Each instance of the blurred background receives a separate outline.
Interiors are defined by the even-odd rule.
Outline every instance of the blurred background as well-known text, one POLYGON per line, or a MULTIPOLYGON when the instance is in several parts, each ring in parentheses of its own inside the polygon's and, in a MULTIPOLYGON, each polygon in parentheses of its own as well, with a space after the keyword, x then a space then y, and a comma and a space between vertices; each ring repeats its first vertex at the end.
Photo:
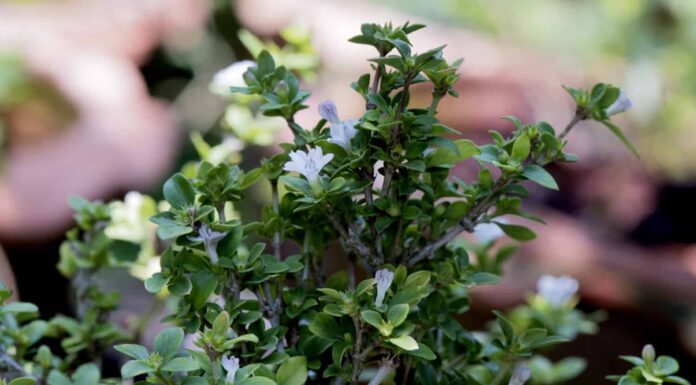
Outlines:
MULTIPOLYGON (((39 305, 44 316, 72 312, 67 299, 68 283, 55 271, 59 245, 72 222, 68 195, 108 201, 135 189, 159 198, 161 184, 166 177, 203 153, 234 158, 250 165, 274 151, 274 145, 290 139, 290 132, 276 119, 252 116, 229 101, 213 80, 217 72, 233 63, 250 58, 263 47, 275 49, 274 56, 304 76, 305 87, 312 90, 311 106, 299 115, 306 123, 317 118, 316 105, 328 97, 335 101, 342 117, 357 117, 364 106, 348 85, 369 68, 365 59, 374 55, 368 48, 347 43, 363 22, 425 22, 430 27, 413 35, 416 52, 446 43, 445 56, 464 59, 458 97, 441 102, 440 120, 481 144, 487 142, 489 129, 511 132, 513 126, 499 117, 512 113, 524 121, 545 120, 559 128, 573 116, 573 107, 561 84, 583 88, 602 80, 622 87, 634 101, 634 108, 616 120, 640 151, 637 160, 603 126, 583 122, 571 133, 569 148, 581 161, 551 169, 562 190, 555 192, 538 189, 527 206, 549 224, 535 227, 539 236, 510 261, 502 284, 476 292, 470 323, 490 317, 490 308, 511 307, 521 302, 542 273, 569 274, 580 279, 584 310, 608 309, 598 335, 586 336, 553 352, 556 357, 574 354, 588 359, 588 370, 571 383, 600 384, 605 374, 622 373, 628 366, 615 358, 620 354, 637 354, 644 343, 653 342, 659 353, 673 355, 683 363, 683 378, 696 378, 696 138, 696 2, 680 0, 428 0, 341 1, 337 0, 96 0, 2 1, 0 7, 0 280, 12 281, 12 270, 21 298, 39 305)), ((124 312, 136 312, 148 297, 139 280, 114 275, 125 295, 124 312)), ((269 194, 261 190, 236 210, 251 216, 269 194)), ((412 104, 429 103, 430 89, 417 89, 412 104)), ((459 177, 471 178, 472 169, 456 169, 459 177)))

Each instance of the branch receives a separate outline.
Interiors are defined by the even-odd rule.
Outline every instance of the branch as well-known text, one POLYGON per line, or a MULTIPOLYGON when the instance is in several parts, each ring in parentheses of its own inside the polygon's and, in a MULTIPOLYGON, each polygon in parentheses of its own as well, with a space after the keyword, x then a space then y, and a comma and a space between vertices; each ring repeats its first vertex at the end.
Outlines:
POLYGON ((586 114, 583 110, 579 109, 578 108, 575 115, 562 132, 558 137, 560 139, 564 139, 570 132, 576 124, 585 119, 586 119, 586 114))
POLYGON ((394 362, 390 360, 384 360, 379 368, 377 372, 368 385, 380 385, 384 381, 387 376, 396 366, 394 362))
POLYGON ((368 261, 372 259, 372 256, 369 249, 360 239, 357 233, 352 226, 347 229, 330 213, 327 217, 344 241, 347 247, 354 252, 356 256, 361 257, 368 261))
MULTIPOLYGON (((481 216, 487 212, 495 202, 503 189, 513 182, 511 178, 501 177, 496 183, 490 193, 480 201, 476 203, 463 219, 455 226, 450 229, 440 238, 434 242, 424 247, 408 261, 408 265, 413 265, 433 255, 435 251, 444 246, 464 231, 473 232, 476 225, 480 223, 481 216)), ((558 138, 562 139, 570 132, 577 123, 585 119, 585 115, 582 110, 578 110, 575 115, 558 138)), ((539 159, 532 159, 535 164, 539 159)))
MULTIPOLYGON (((410 83, 412 79, 410 74, 405 74, 403 89, 400 102, 394 120, 399 122, 402 113, 406 107, 406 102, 409 97, 409 91, 410 83)), ((385 162, 385 176, 380 194, 383 196, 389 193, 393 175, 395 168, 390 162, 385 162)), ((401 124, 397 124, 392 128, 391 137, 391 146, 393 146, 397 143, 401 124)))
MULTIPOLYGON (((276 179, 271 181, 272 189, 272 207, 274 214, 278 216, 278 226, 281 226, 279 211, 279 201, 277 181, 276 179)), ((281 235, 280 228, 277 228, 274 232, 272 243, 275 257, 279 260, 282 260, 281 247, 281 235)))
POLYGON ((473 232, 474 228, 480 221, 481 215, 488 211, 499 195, 502 190, 510 183, 511 179, 501 178, 496 183, 490 193, 472 207, 464 218, 459 221, 457 225, 451 228, 440 238, 434 242, 424 247, 413 257, 408 262, 409 265, 413 265, 427 258, 429 258, 439 249, 447 244, 454 239, 461 233, 465 231, 469 232, 473 232))
POLYGON ((363 329, 360 323, 359 316, 358 314, 353 317, 353 321, 356 332, 356 339, 354 345, 352 357, 352 367, 351 384, 354 385, 358 383, 360 371, 361 361, 361 349, 363 333, 363 329))
POLYGON ((295 137, 299 136, 304 130, 300 125, 295 122, 294 117, 289 117, 291 118, 285 118, 289 128, 290 128, 293 133, 295 137))

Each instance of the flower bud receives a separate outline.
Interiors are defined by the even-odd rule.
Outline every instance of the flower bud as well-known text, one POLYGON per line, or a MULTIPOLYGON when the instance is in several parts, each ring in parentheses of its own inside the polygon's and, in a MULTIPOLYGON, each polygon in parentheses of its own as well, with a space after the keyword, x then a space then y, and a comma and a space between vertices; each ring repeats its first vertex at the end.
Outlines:
POLYGON ((654 347, 650 344, 648 344, 643 347, 642 352, 642 356, 643 360, 647 366, 650 366, 654 361, 656 354, 654 347))

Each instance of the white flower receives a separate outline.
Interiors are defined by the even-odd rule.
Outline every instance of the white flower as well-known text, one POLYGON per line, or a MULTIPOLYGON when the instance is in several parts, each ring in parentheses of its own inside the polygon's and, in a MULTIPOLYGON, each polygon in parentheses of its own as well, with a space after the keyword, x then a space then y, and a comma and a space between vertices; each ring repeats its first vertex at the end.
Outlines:
POLYGON ((188 239, 192 241, 199 242, 203 241, 205 248, 206 252, 209 256, 213 264, 217 264, 219 259, 216 248, 220 240, 225 237, 226 233, 214 231, 206 224, 203 224, 198 231, 199 235, 197 236, 189 236, 188 239))
POLYGON ((330 135, 329 142, 339 145, 347 151, 350 150, 351 144, 351 140, 356 136, 358 132, 355 126, 357 122, 351 119, 342 122, 338 116, 337 109, 333 101, 328 100, 321 103, 318 108, 320 114, 324 119, 332 124, 330 128, 330 135))
POLYGON ((579 288, 579 284, 577 280, 567 275, 560 276, 544 275, 537 282, 537 291, 538 295, 544 298, 553 306, 557 307, 562 305, 574 295, 576 294, 579 288))
POLYGON ((619 96, 613 104, 606 108, 605 112, 610 116, 618 114, 628 110, 632 108, 633 104, 631 100, 627 97, 623 91, 620 91, 619 96))
POLYGON ((377 294, 375 300, 375 305, 378 306, 382 305, 385 295, 387 291, 391 285, 394 278, 394 273, 386 269, 381 269, 376 272, 375 276, 377 287, 377 294))
MULTIPOLYGON (((502 230, 497 224, 493 223, 480 223, 474 227, 474 231, 473 234, 477 240, 481 243, 487 243, 492 242, 503 236, 505 234, 502 230)), ((503 219, 499 221, 504 222, 503 219)))
POLYGON ((308 150, 308 152, 300 151, 294 151, 289 154, 291 161, 286 162, 283 169, 287 171, 292 171, 297 172, 305 176, 310 183, 316 182, 323 167, 327 165, 334 157, 333 153, 324 155, 321 148, 317 147, 308 150))
POLYGON ((226 379, 226 383, 233 383, 235 378, 235 374, 240 367, 239 360, 238 358, 230 355, 225 355, 227 356, 223 356, 221 362, 223 367, 227 373, 226 379))
POLYGON ((528 381, 531 376, 531 370, 526 366, 522 364, 517 364, 514 368, 513 372, 508 385, 523 385, 527 381, 528 381))
POLYGON ((247 60, 242 61, 238 61, 214 74, 210 87, 212 92, 221 96, 229 96, 231 92, 229 87, 242 87, 246 86, 242 75, 251 67, 256 65, 255 61, 247 60))

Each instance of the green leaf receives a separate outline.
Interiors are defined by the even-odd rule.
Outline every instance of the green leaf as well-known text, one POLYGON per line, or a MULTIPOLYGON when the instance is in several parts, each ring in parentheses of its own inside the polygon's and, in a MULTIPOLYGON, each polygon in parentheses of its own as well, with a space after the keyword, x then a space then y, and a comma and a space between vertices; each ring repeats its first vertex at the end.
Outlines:
POLYGON ((394 338, 390 338, 388 341, 393 344, 404 350, 409 351, 414 351, 419 349, 419 345, 414 338, 410 336, 406 335, 394 338))
POLYGON ((157 229, 157 234, 159 238, 163 240, 167 240, 175 238, 179 236, 187 234, 192 232, 194 230, 190 226, 186 226, 175 224, 160 224, 157 229))
POLYGON ((454 151, 444 147, 440 147, 431 153, 426 157, 426 165, 428 168, 433 167, 439 167, 448 168, 458 162, 459 156, 454 151))
POLYGON ((298 356, 296 357, 292 357, 287 360, 280 366, 276 375, 276 380, 279 385, 303 385, 307 380, 308 375, 307 366, 307 359, 303 356, 298 356))
POLYGON ((536 238, 536 234, 531 230, 523 226, 502 223, 500 222, 494 222, 502 229, 505 234, 512 238, 516 240, 523 241, 527 241, 532 240, 536 238))
POLYGON ((664 379, 667 382, 674 383, 680 385, 690 385, 690 382, 687 380, 681 377, 677 376, 669 376, 664 379))
POLYGON ((10 381, 8 385, 33 385, 37 382, 34 378, 30 377, 18 377, 20 378, 16 378, 11 381, 10 381))
POLYGON ((670 375, 676 373, 679 369, 679 363, 674 358, 667 356, 659 356, 652 367, 652 372, 656 375, 661 377, 670 375))
POLYGON ((537 165, 527 165, 522 172, 522 176, 523 175, 530 180, 550 189, 558 190, 559 188, 556 182, 552 176, 543 168, 537 165))
POLYGON ((121 369, 121 378, 126 379, 131 378, 143 374, 150 373, 155 371, 155 369, 149 366, 143 362, 138 360, 132 360, 127 362, 121 369))
POLYGON ((383 321, 383 320, 379 313, 375 311, 371 310, 365 310, 360 313, 362 319, 369 324, 378 329, 383 321))
POLYGON ((171 281, 170 279, 168 289, 171 294, 177 296, 182 296, 190 294, 192 290, 192 284, 189 278, 185 276, 181 276, 171 281))
POLYGON ((645 368, 641 367, 640 370, 642 374, 642 375, 646 380, 660 384, 664 381, 661 378, 656 376, 645 368))
POLYGON ((479 148, 475 145, 473 141, 466 139, 460 139, 453 141, 457 147, 459 153, 458 160, 461 161, 476 155, 480 154, 479 148))
POLYGON ((256 377, 249 377, 239 381, 234 384, 236 385, 276 385, 278 384, 274 381, 266 377, 258 376, 254 376, 256 377))
POLYGON ((621 356, 618 358, 620 358, 636 366, 643 366, 644 362, 641 358, 633 356, 621 356))
POLYGON ((390 307, 387 313, 387 320, 395 327, 397 327, 403 323, 406 319, 408 315, 409 311, 409 305, 405 304, 398 304, 390 307))
POLYGON ((183 329, 175 327, 173 328, 169 328, 162 331, 155 337, 154 344, 154 350, 162 356, 165 357, 169 357, 175 354, 183 341, 184 335, 183 329))
POLYGON ((229 340, 235 344, 239 342, 247 342, 258 343, 259 341, 258 337, 254 334, 248 333, 229 340))
POLYGON ((194 376, 187 376, 183 382, 182 385, 209 385, 209 384, 208 380, 202 377, 194 376))
POLYGON ((100 370, 97 365, 92 363, 88 363, 80 366, 75 372, 72 376, 74 385, 98 385, 100 381, 101 377, 100 370))
POLYGON ((500 279, 498 275, 486 272, 477 272, 468 277, 477 285, 492 285, 498 283, 500 279))
POLYGON ((618 385, 642 385, 637 380, 630 376, 624 376, 619 380, 618 385))
POLYGON ((134 359, 146 359, 149 355, 148 350, 143 346, 135 344, 121 344, 116 346, 115 344, 114 349, 134 359))
POLYGON ((309 328, 312 333, 317 336, 328 340, 337 341, 343 338, 338 329, 338 326, 336 322, 332 317, 327 314, 322 313, 318 313, 310 323, 309 328))
POLYGON ((192 304, 195 309, 199 309, 203 307, 212 293, 213 293, 218 284, 216 275, 208 271, 202 270, 195 273, 191 276, 192 289, 190 295, 192 299, 192 304))
POLYGON ((587 365, 586 361, 583 359, 575 357, 568 357, 556 363, 554 370, 557 375, 560 382, 564 382, 572 379, 576 377, 582 373, 585 369, 587 365))
POLYGON ((510 322, 501 312, 497 311, 492 311, 496 316, 498 320, 498 324, 502 331, 509 345, 514 339, 514 330, 510 322))
POLYGON ((195 360, 194 360, 189 357, 176 357, 164 364, 161 369, 162 371, 173 372, 184 372, 193 371, 199 369, 199 367, 195 360))
POLYGON ((243 190, 249 187, 255 183, 263 176, 264 172, 263 168, 257 168, 252 170, 245 174, 239 186, 239 188, 243 190))
POLYGON ((154 273, 153 276, 145 280, 144 284, 147 291, 154 294, 159 292, 165 286, 168 281, 168 278, 164 277, 164 275, 160 273, 154 273))
POLYGON ((165 198, 171 205, 173 207, 179 210, 194 206, 195 201, 195 191, 193 186, 189 180, 185 176, 180 173, 175 174, 166 181, 163 187, 163 194, 165 198))
POLYGON ((47 385, 73 385, 71 380, 66 376, 62 373, 57 370, 53 369, 49 374, 47 378, 47 385))
POLYGON ((511 157, 519 162, 524 161, 527 157, 529 155, 531 146, 529 138, 526 134, 521 134, 515 141, 513 145, 511 157))
POLYGON ((626 147, 639 159, 639 155, 636 149, 633 145, 618 127, 609 121, 606 120, 602 122, 614 135, 619 138, 626 147))
POLYGON ((220 313, 219 313, 213 322, 212 327, 212 333, 213 337, 221 339, 226 337, 229 329, 230 323, 230 319, 229 315, 226 310, 220 313))
POLYGON ((311 186, 307 180, 297 177, 288 175, 284 175, 279 178, 279 180, 281 183, 293 190, 301 192, 305 195, 311 196, 313 195, 311 186))
POLYGON ((23 302, 15 302, 2 306, 0 309, 3 313, 35 313, 39 310, 37 306, 31 303, 23 302))
POLYGON ((413 160, 403 164, 402 166, 408 169, 416 171, 423 172, 425 171, 426 165, 422 160, 413 160))
POLYGON ((257 69, 258 73, 262 76, 268 74, 269 74, 275 70, 275 63, 272 56, 268 51, 264 49, 265 50, 261 51, 257 57, 257 69))
POLYGON ((420 343, 418 343, 418 349, 411 351, 408 352, 408 354, 427 360, 433 360, 437 358, 437 357, 434 353, 427 345, 420 343))

